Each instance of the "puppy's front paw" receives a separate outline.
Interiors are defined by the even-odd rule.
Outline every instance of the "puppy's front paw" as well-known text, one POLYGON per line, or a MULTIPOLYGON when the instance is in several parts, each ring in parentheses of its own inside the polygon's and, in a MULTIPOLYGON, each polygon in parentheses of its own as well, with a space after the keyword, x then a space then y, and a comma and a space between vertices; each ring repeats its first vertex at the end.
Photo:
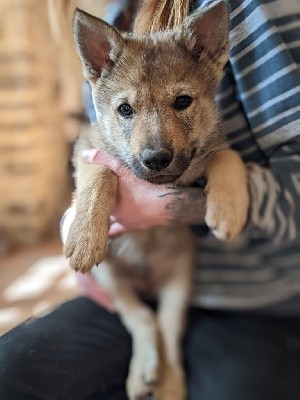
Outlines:
POLYGON ((69 266, 77 272, 85 273, 91 270, 93 266, 102 262, 106 254, 108 237, 108 229, 107 224, 95 224, 96 221, 82 220, 76 216, 70 228, 69 233, 64 248, 64 253, 69 260, 69 266))
POLYGON ((248 217, 249 200, 249 196, 247 188, 247 183, 243 181, 242 185, 234 186, 221 186, 209 187, 207 191, 207 204, 205 220, 208 226, 218 239, 230 241, 236 239, 241 232, 245 225, 248 217))

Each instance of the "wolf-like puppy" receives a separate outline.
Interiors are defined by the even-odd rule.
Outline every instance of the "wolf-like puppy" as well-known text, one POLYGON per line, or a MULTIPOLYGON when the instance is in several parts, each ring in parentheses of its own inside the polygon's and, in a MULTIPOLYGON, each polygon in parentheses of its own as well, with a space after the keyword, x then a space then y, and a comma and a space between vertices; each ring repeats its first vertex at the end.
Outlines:
MULTIPOLYGON (((163 20, 148 32, 143 32, 146 18, 142 8, 137 18, 134 33, 122 33, 106 23, 80 10, 75 11, 74 32, 76 47, 83 66, 84 75, 91 85, 98 123, 78 139, 75 150, 76 186, 75 217, 68 234, 64 249, 72 268, 83 273, 91 270, 97 280, 110 292, 116 309, 133 338, 133 352, 126 389, 130 400, 141 399, 153 392, 155 399, 170 400, 182 400, 187 398, 180 352, 180 341, 184 325, 184 317, 190 294, 193 258, 192 238, 186 227, 159 227, 144 231, 136 231, 110 241, 107 249, 110 213, 114 210, 118 179, 107 167, 88 164, 81 156, 83 149, 104 149, 128 167, 136 176, 156 184, 168 183, 178 186, 188 186, 201 176, 205 176, 207 181, 205 190, 207 197, 206 222, 219 239, 230 240, 238 236, 246 221, 248 209, 247 175, 245 167, 238 154, 229 149, 221 131, 214 99, 215 90, 222 76, 222 71, 228 57, 228 15, 225 3, 221 1, 215 6, 187 17, 177 26, 165 30, 163 20), (153 270, 164 270, 164 279, 148 290, 160 299, 157 316, 136 296, 134 276, 146 265, 153 270), (123 268, 133 273, 122 274, 123 268), (159 336, 162 347, 159 353, 159 336), (101 263, 98 269, 92 267, 101 263)), ((170 9, 177 1, 162 2, 170 9)), ((153 5, 159 1, 149 0, 145 6, 153 5)), ((180 0, 181 5, 189 2, 180 0)))

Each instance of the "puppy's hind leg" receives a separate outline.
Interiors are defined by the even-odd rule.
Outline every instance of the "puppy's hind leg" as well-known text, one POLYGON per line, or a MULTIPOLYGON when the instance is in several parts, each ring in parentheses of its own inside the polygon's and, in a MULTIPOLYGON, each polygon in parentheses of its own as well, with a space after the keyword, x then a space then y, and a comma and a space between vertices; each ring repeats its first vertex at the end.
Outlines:
POLYGON ((192 267, 190 258, 183 254, 182 257, 178 256, 176 260, 177 267, 168 281, 161 290, 158 317, 159 328, 162 341, 161 357, 162 361, 161 366, 162 378, 155 394, 155 400, 185 400, 187 397, 184 370, 182 364, 181 347, 182 336, 184 331, 186 315, 190 293, 191 271, 192 267))
POLYGON ((152 395, 153 390, 158 378, 159 357, 158 346, 158 332, 156 318, 151 309, 141 302, 132 289, 127 281, 113 274, 113 266, 114 262, 111 256, 101 264, 101 269, 95 269, 95 276, 103 286, 108 289, 113 298, 113 306, 120 316, 125 326, 133 338, 133 353, 129 369, 129 374, 127 380, 127 393, 130 400, 140 400, 148 398, 152 395))
POLYGON ((147 307, 141 303, 131 290, 123 288, 119 294, 115 304, 116 309, 120 314, 124 324, 132 335, 133 339, 133 354, 130 364, 129 373, 127 381, 127 392, 130 400, 140 400, 145 399, 152 394, 153 388, 157 382, 158 376, 159 359, 156 321, 154 313, 147 307))

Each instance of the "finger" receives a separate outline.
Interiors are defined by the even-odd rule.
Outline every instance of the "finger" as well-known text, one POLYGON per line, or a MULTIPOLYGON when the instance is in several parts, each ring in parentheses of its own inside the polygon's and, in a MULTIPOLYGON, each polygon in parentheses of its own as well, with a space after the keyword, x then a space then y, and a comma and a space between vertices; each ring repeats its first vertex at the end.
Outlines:
POLYGON ((109 236, 111 237, 115 237, 125 233, 127 230, 123 225, 117 222, 114 222, 110 227, 109 232, 109 236))
POLYGON ((72 223, 75 218, 76 208, 73 206, 72 206, 65 212, 61 220, 60 225, 60 232, 63 245, 64 244, 66 243, 70 227, 72 223))
POLYGON ((94 149, 90 150, 84 150, 82 153, 82 157, 88 162, 92 164, 96 164, 103 165, 107 166, 115 172, 119 170, 122 166, 122 164, 117 160, 104 151, 99 149, 94 149))

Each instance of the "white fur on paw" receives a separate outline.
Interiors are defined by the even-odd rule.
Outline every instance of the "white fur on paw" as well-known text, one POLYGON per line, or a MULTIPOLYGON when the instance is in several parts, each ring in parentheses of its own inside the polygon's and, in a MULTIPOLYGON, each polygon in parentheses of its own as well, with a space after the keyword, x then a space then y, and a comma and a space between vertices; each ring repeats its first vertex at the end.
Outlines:
POLYGON ((158 380, 159 355, 156 347, 152 345, 144 343, 144 346, 139 346, 135 351, 131 361, 130 366, 129 375, 127 381, 127 392, 130 400, 137 400, 142 399, 147 396, 151 395, 154 387, 158 380))
POLYGON ((213 203, 208 203, 207 208, 205 219, 207 226, 211 229, 213 233, 217 238, 221 240, 225 240, 229 239, 229 222, 225 215, 223 215, 223 210, 217 205, 213 203))

